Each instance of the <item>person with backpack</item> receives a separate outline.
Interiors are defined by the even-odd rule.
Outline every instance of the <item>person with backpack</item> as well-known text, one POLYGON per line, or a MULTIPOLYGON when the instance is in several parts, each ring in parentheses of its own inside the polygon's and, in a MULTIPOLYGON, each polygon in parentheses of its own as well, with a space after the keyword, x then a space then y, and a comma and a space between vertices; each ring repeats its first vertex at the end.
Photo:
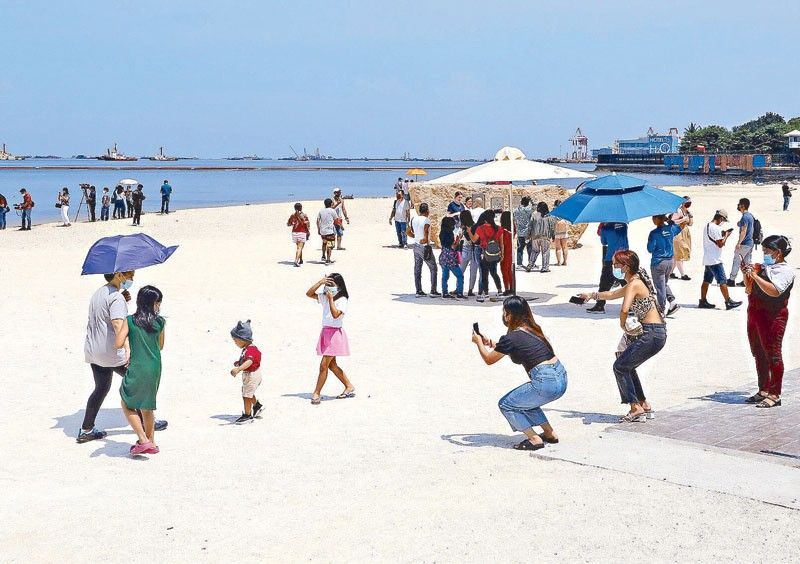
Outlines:
MULTIPOLYGON (((756 238, 760 244, 761 234, 761 226, 749 211, 750 201, 748 198, 741 198, 737 206, 737 210, 742 214, 740 219, 737 223, 739 230, 738 239, 734 251, 733 261, 730 273, 730 277, 727 281, 727 284, 730 288, 736 286, 736 279, 742 264, 747 265, 751 264, 752 254, 753 249, 756 244, 756 238), (758 234, 756 234, 756 223, 758 223, 758 234)), ((744 286, 744 281, 738 285, 744 286)))
POLYGON ((699 309, 716 309, 715 305, 707 300, 709 285, 716 280, 725 301, 726 310, 730 310, 740 306, 743 302, 731 300, 722 261, 722 250, 734 228, 723 230, 720 224, 728 222, 728 213, 721 209, 716 211, 711 222, 706 225, 703 236, 703 253, 704 274, 701 289, 701 295, 698 306, 699 309))
POLYGON ((501 229, 495 224, 495 210, 486 210, 480 215, 475 232, 479 239, 482 252, 480 265, 481 277, 477 302, 483 302, 488 295, 488 277, 490 274, 494 281, 499 297, 503 292, 500 278, 497 271, 498 265, 502 260, 504 254, 501 229))

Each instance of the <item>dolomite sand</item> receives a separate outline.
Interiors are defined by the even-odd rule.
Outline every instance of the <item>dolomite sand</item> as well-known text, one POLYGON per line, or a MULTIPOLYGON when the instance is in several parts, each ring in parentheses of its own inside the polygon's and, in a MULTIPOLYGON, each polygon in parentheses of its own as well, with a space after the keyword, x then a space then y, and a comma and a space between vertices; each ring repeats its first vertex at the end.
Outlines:
MULTIPOLYGON (((162 453, 138 461, 126 456, 134 437, 120 413, 117 376, 97 423, 110 432, 106 440, 79 445, 74 441, 93 382, 82 352, 88 299, 103 280, 78 275, 87 248, 100 236, 134 232, 125 222, 36 226, 32 232, 1 231, 0 295, 4 296, 0 329, 0 407, 4 427, 0 439, 0 559, 6 562, 91 562, 424 561, 429 562, 632 561, 798 561, 800 514, 792 509, 641 476, 534 456, 509 449, 518 439, 495 407, 500 395, 526 379, 522 369, 506 360, 487 368, 469 340, 473 321, 495 339, 503 332, 499 304, 454 304, 412 297, 412 252, 395 249, 394 229, 387 224, 391 199, 348 201, 351 223, 333 268, 317 265, 319 238, 313 237, 303 269, 291 267, 292 247, 285 224, 291 204, 182 211, 165 217, 146 213, 141 228, 162 242, 182 246, 167 264, 137 272, 135 289, 150 283, 163 289, 167 336, 158 415, 169 420, 169 429, 157 436, 162 453), (345 322, 354 356, 340 360, 358 390, 357 398, 309 405, 318 363, 314 348, 320 325, 320 307, 304 296, 305 289, 331 269, 345 274, 352 298, 345 322), (227 423, 241 411, 240 382, 227 373, 238 354, 228 334, 237 319, 252 319, 256 342, 264 353, 264 382, 258 394, 266 409, 262 420, 240 428, 227 423)), ((678 188, 694 198, 692 281, 671 284, 683 308, 670 323, 667 348, 640 372, 654 408, 663 409, 718 390, 750 388, 755 377, 745 334, 745 311, 695 310, 701 274, 701 228, 719 206, 735 217, 736 199, 747 194, 767 233, 798 235, 799 197, 789 213, 781 213, 779 185, 678 188)), ((595 288, 599 275, 599 246, 591 226, 565 268, 553 267, 551 274, 519 273, 519 288, 539 295, 533 309, 569 374, 569 391, 546 410, 563 443, 576 444, 602 436, 609 423, 591 423, 583 414, 622 414, 611 368, 618 332, 615 305, 604 318, 590 317, 566 301, 572 293, 595 288)), ((784 352, 787 369, 800 367, 798 304, 794 296, 784 352)), ((632 247, 643 253, 650 220, 631 225, 632 247)), ((324 391, 330 397, 341 391, 333 376, 324 391)), ((320 204, 306 202, 306 209, 314 216, 320 204)), ((717 287, 709 295, 721 303, 717 287)), ((727 270, 732 250, 724 252, 727 270)))

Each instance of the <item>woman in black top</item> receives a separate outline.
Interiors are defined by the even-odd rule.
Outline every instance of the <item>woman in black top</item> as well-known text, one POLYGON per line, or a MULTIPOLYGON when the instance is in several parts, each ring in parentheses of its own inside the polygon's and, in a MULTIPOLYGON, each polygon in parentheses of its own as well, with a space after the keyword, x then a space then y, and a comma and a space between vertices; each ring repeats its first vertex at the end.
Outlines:
POLYGON ((542 406, 559 398, 566 392, 567 376, 566 370, 555 355, 549 342, 536 322, 528 304, 523 298, 512 296, 503 301, 503 322, 508 328, 508 332, 496 343, 474 332, 471 340, 477 345, 479 353, 487 365, 492 365, 508 354, 514 364, 522 364, 530 380, 509 392, 499 400, 499 407, 514 431, 522 431, 528 438, 513 447, 518 450, 537 450, 544 447, 544 443, 557 443, 558 439, 542 410, 542 406), (533 429, 538 426, 543 429, 542 435, 538 435, 533 429))

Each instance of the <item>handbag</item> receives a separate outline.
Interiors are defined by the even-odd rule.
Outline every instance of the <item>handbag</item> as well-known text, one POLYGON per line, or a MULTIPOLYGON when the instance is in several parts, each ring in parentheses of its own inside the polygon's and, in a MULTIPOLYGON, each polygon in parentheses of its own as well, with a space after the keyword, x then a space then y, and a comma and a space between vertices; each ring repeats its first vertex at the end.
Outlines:
POLYGON ((60 203, 56 203, 55 206, 55 208, 61 208, 62 206, 62 204, 60 203))

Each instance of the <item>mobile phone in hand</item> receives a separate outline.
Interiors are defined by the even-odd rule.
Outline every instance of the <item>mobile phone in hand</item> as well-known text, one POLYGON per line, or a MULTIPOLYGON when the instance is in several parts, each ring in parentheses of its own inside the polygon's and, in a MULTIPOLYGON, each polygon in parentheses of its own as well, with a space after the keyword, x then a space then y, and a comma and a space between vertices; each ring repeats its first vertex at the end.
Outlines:
POLYGON ((580 296, 576 295, 571 297, 570 296, 569 302, 578 305, 582 305, 586 303, 586 299, 585 299, 580 296))
POLYGON ((474 323, 473 324, 473 332, 477 334, 482 337, 483 337, 479 330, 479 326, 477 322, 476 322, 474 323))

